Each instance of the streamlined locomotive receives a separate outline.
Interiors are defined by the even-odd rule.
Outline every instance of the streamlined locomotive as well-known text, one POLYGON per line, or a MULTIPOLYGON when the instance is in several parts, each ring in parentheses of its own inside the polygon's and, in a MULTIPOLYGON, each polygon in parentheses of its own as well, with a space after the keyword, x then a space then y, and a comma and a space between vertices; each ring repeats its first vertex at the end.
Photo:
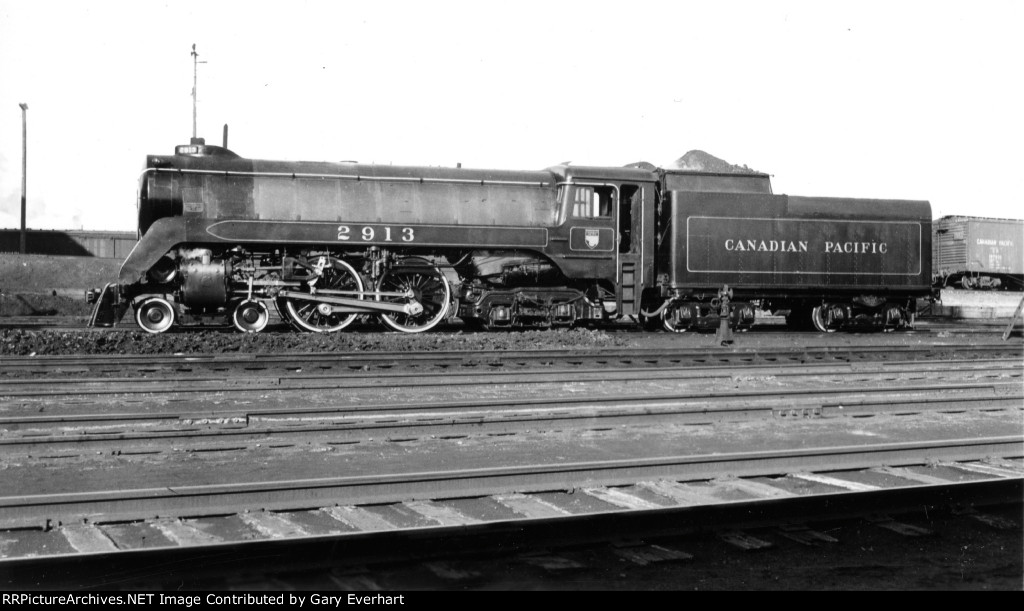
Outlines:
POLYGON ((928 202, 799 197, 773 194, 769 176, 761 173, 712 173, 654 168, 645 164, 623 167, 554 166, 537 172, 247 159, 196 138, 170 155, 150 155, 140 179, 138 205, 139 241, 125 261, 116 280, 97 293, 91 325, 114 326, 130 308, 139 326, 149 332, 229 322, 242 332, 259 332, 266 327, 271 306, 297 329, 314 332, 339 332, 360 316, 375 317, 392 330, 414 333, 430 330, 453 316, 479 328, 551 327, 629 318, 674 332, 716 326, 724 319, 740 330, 753 324, 755 309, 787 312, 790 323, 826 332, 849 327, 891 329, 912 324, 916 298, 929 296, 931 280, 931 211, 928 202))

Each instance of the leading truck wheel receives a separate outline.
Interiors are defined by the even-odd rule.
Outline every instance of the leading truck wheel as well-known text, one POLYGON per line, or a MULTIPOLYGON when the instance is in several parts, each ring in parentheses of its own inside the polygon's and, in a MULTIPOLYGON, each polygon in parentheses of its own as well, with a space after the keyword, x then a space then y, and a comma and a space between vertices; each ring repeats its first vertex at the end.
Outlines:
POLYGON ((232 315, 232 322, 237 330, 247 333, 257 333, 261 331, 266 327, 269 320, 269 313, 267 307, 261 302, 253 300, 247 300, 238 304, 235 308, 232 315))
MULTIPOLYGON (((434 266, 425 261, 403 261, 383 274, 377 284, 377 291, 403 293, 411 291, 414 299, 424 308, 419 314, 389 313, 382 313, 379 318, 387 326, 397 331, 408 333, 417 333, 429 330, 437 326, 445 317, 449 309, 451 296, 450 286, 444 275, 434 266)), ((399 299, 396 303, 401 303, 405 300, 399 299)), ((383 299, 378 295, 377 300, 383 299)))
POLYGON ((172 305, 164 298, 153 297, 142 302, 135 310, 135 318, 138 326, 146 332, 155 334, 164 332, 171 328, 175 321, 175 311, 172 305))
MULTIPOLYGON (((283 298, 278 305, 283 304, 284 313, 293 325, 301 330, 322 333, 338 332, 348 326, 357 318, 358 314, 354 312, 347 313, 337 312, 331 304, 312 300, 283 298)), ((323 269, 315 286, 319 289, 325 289, 363 292, 364 288, 360 276, 351 265, 340 259, 328 257, 327 265, 323 269)))

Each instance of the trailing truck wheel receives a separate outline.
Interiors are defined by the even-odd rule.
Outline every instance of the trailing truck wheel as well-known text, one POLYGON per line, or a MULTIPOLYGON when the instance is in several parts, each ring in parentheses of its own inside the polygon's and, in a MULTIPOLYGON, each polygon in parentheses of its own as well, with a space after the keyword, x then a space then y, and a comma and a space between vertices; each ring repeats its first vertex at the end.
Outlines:
POLYGON ((135 318, 138 326, 146 332, 155 334, 165 332, 173 326, 175 321, 175 311, 173 307, 167 300, 157 297, 153 297, 142 302, 135 310, 135 318))
MULTIPOLYGON (((417 333, 429 330, 437 326, 446 316, 450 307, 451 295, 450 285, 444 275, 434 266, 425 261, 406 260, 387 271, 378 280, 377 291, 403 293, 411 291, 415 300, 422 306, 423 310, 419 314, 389 313, 379 314, 382 323, 394 330, 407 333, 417 333)), ((377 300, 383 299, 378 295, 377 300)))
POLYGON ((234 310, 232 316, 232 322, 237 330, 247 333, 257 333, 261 331, 266 327, 269 320, 269 313, 266 305, 259 301, 251 300, 245 300, 237 305, 234 310))
MULTIPOLYGON (((320 333, 330 333, 339 331, 350 325, 359 315, 354 312, 336 312, 330 303, 308 300, 283 298, 284 313, 292 324, 301 330, 320 333)), ((315 286, 319 289, 324 289, 363 292, 364 288, 361 278, 353 267, 341 259, 329 257, 328 262, 315 286)))

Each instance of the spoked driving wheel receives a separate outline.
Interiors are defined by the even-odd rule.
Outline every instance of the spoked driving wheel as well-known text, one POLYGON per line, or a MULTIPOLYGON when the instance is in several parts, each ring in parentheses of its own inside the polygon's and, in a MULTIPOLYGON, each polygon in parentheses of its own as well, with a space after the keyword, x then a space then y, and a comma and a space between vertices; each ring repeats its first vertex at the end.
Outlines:
MULTIPOLYGON (((281 298, 278 303, 279 307, 283 305, 284 313, 293 325, 302 330, 321 333, 331 333, 343 329, 352 323, 359 314, 352 312, 338 312, 331 303, 292 298, 281 298)), ((361 278, 354 268, 343 260, 333 257, 321 257, 320 263, 324 265, 321 275, 315 284, 317 290, 325 289, 362 292, 364 288, 361 278)))
MULTIPOLYGON (((382 313, 379 317, 385 325, 395 330, 407 333, 416 333, 426 331, 435 327, 444 319, 449 309, 451 295, 450 286, 446 278, 436 267, 425 261, 415 260, 406 260, 385 272, 378 281, 376 290, 380 293, 402 293, 411 292, 413 297, 423 308, 419 314, 408 314, 396 312, 382 313)), ((407 300, 393 297, 382 297, 378 294, 377 299, 403 303, 407 300)))

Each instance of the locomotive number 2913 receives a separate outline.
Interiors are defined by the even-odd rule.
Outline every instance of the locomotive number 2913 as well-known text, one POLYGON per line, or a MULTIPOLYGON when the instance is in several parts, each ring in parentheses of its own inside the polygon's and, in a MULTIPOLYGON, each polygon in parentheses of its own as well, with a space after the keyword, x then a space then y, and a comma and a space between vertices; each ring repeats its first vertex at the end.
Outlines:
POLYGON ((363 241, 380 241, 389 242, 396 241, 411 242, 415 241, 415 233, 414 228, 410 227, 393 228, 389 226, 372 226, 370 225, 354 227, 357 231, 353 234, 353 227, 346 225, 339 225, 336 238, 340 241, 347 241, 353 239, 360 239, 363 241))

